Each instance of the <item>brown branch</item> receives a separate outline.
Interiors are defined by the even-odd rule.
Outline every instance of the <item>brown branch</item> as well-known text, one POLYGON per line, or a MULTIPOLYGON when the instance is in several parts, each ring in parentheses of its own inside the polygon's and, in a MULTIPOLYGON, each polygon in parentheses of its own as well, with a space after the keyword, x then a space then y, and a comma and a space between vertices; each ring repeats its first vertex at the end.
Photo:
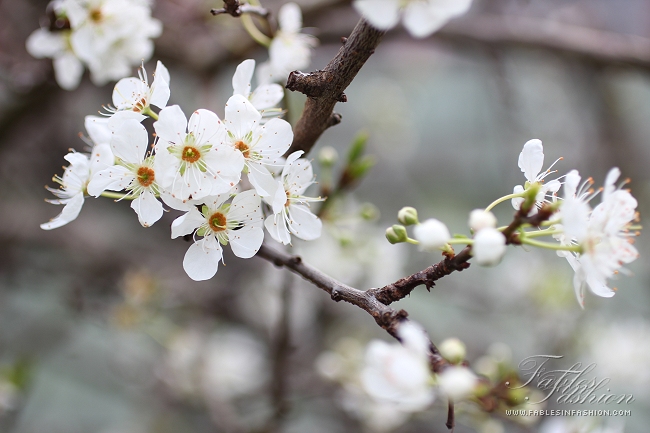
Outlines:
POLYGON ((294 140, 288 153, 300 150, 307 152, 312 148, 322 133, 329 127, 340 123, 341 115, 333 112, 334 107, 337 102, 345 102, 347 98, 344 92, 381 41, 384 32, 375 29, 361 18, 337 54, 323 70, 307 74, 297 71, 292 72, 289 77, 286 88, 293 91, 298 91, 308 96, 303 112, 294 129, 294 140))
POLYGON ((270 11, 264 8, 258 6, 254 6, 247 4, 242 4, 237 0, 224 0, 224 7, 219 9, 211 9, 211 14, 213 15, 228 14, 234 17, 240 17, 242 14, 247 13, 257 15, 265 19, 269 17, 270 11))
POLYGON ((489 14, 483 14, 466 17, 452 21, 435 34, 434 38, 452 40, 462 39, 499 46, 510 45, 546 49, 574 56, 601 64, 623 64, 646 69, 650 68, 650 38, 598 30, 554 21, 526 17, 489 14))
MULTIPOLYGON (((316 286, 327 292, 335 302, 345 301, 362 309, 371 315, 379 326, 386 330, 390 335, 399 340, 397 333, 399 325, 407 320, 408 314, 405 310, 396 310, 381 301, 391 299, 389 303, 397 300, 398 295, 385 295, 383 291, 385 288, 362 291, 347 285, 327 275, 315 268, 303 262, 299 256, 293 256, 273 249, 263 244, 256 255, 267 260, 279 267, 284 267, 299 275, 316 286)), ((430 365, 433 372, 440 372, 447 364, 435 345, 431 342, 430 351, 430 365)), ((413 288, 421 284, 433 285, 432 282, 421 282, 416 284, 416 280, 421 281, 418 277, 412 276, 414 286, 408 292, 404 291, 400 299, 408 295, 413 288)), ((443 267, 448 266, 446 261, 453 261, 453 257, 448 257, 436 266, 443 267)), ((465 258, 460 258, 459 261, 469 259, 469 253, 465 258)))

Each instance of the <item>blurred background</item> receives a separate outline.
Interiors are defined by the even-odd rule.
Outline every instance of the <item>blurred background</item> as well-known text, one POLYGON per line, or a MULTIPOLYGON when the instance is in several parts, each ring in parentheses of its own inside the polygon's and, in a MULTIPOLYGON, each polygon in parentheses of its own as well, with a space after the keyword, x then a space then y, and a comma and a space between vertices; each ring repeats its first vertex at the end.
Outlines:
MULTIPOLYGON (((357 381, 365 345, 373 338, 391 340, 366 313, 350 305, 333 303, 324 292, 258 258, 243 261, 228 253, 215 279, 200 283, 188 279, 181 266, 188 242, 170 239, 171 212, 151 228, 143 229, 127 203, 88 199, 77 221, 49 233, 38 228, 61 210, 44 202, 53 174, 61 174, 67 148, 83 149, 83 118, 111 102, 112 84, 97 88, 86 77, 77 91, 62 91, 54 81, 51 60, 35 60, 25 51, 25 40, 44 17, 47 0, 1 0, 0 5, 0 419, 0 432, 6 433, 401 432, 445 432, 446 402, 440 397, 429 411, 409 416, 372 405, 357 381)), ((310 156, 319 172, 318 154, 325 145, 335 148, 341 157, 331 174, 334 178, 356 133, 368 131, 367 153, 377 162, 355 191, 335 203, 321 239, 311 243, 295 242, 293 250, 318 268, 361 289, 385 285, 441 259, 411 246, 387 244, 382 234, 403 205, 417 206, 421 219, 434 217, 445 221, 453 232, 466 233, 468 212, 510 192, 525 180, 516 162, 525 141, 537 137, 545 143, 546 167, 560 156, 559 175, 575 168, 601 185, 610 166, 618 166, 630 181, 645 226, 650 193, 650 2, 643 0, 475 0, 469 13, 426 40, 412 40, 400 26, 389 33, 346 92, 349 102, 336 105, 344 122, 325 132, 310 156)), ((612 379, 607 385, 613 394, 634 394, 631 405, 546 405, 550 409, 631 409, 631 416, 595 418, 526 418, 484 414, 470 404, 459 405, 456 432, 645 432, 650 422, 650 295, 649 244, 644 233, 635 243, 642 255, 617 282, 618 294, 611 300, 588 295, 584 311, 574 298, 571 267, 553 253, 511 248, 498 268, 473 267, 440 281, 430 294, 422 287, 396 305, 425 327, 435 343, 454 336, 467 343, 469 364, 488 377, 501 368, 515 368, 524 357, 541 354, 562 355, 557 368, 596 362, 592 376, 612 379)), ((246 57, 266 61, 268 54, 253 43, 236 18, 208 14, 219 2, 199 0, 157 0, 152 14, 165 25, 148 71, 161 59, 171 72, 171 101, 187 111, 207 107, 222 116, 236 65, 246 57)), ((304 25, 322 41, 314 52, 311 70, 325 67, 359 18, 347 1, 303 1, 304 25)), ((290 121, 296 121, 303 95, 289 94, 290 121)), ((500 223, 507 224, 514 212, 507 202, 495 209, 500 223)), ((275 13, 282 2, 263 2, 275 13)))

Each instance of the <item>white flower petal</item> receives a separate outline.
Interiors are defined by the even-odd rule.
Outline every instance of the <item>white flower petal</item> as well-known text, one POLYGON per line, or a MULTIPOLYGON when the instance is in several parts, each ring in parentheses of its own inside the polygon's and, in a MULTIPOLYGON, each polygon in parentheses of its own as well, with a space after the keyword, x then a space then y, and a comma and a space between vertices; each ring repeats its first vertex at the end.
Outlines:
POLYGON ((260 227, 255 227, 248 225, 246 225, 238 230, 228 230, 228 237, 233 253, 238 257, 246 259, 254 256, 259 249, 263 241, 264 237, 263 229, 260 227))
POLYGON ((55 56, 53 63, 56 81, 64 90, 73 90, 77 88, 81 80, 83 74, 84 68, 83 64, 79 60, 72 52, 66 52, 62 54, 55 56))
POLYGON ((149 137, 145 127, 136 120, 129 119, 123 122, 119 129, 115 132, 111 141, 111 148, 115 156, 121 159, 125 162, 133 164, 139 164, 144 161, 149 145, 148 141, 149 137))
POLYGON ((291 238, 290 233, 287 228, 286 223, 284 216, 284 212, 285 211, 268 216, 265 220, 264 225, 268 232, 274 240, 281 243, 286 245, 291 243, 291 238))
POLYGON ((438 30, 450 20, 450 16, 436 8, 430 3, 419 1, 409 2, 405 9, 403 21, 405 27, 413 37, 420 38, 426 37, 438 30))
POLYGON ((68 200, 60 214, 48 222, 40 225, 41 229, 46 230, 51 230, 63 226, 76 219, 79 214, 84 202, 84 196, 82 192, 80 192, 68 200))
POLYGON ((151 86, 151 95, 149 101, 149 103, 161 109, 166 107, 166 105, 170 97, 170 75, 166 67, 158 60, 153 82, 151 86))
POLYGON ((223 142, 225 133, 225 129, 220 119, 214 112, 204 109, 200 109, 195 111, 189 119, 188 128, 188 132, 193 134, 196 140, 196 145, 217 144, 223 142))
POLYGON ((299 238, 308 241, 316 239, 320 237, 322 228, 322 223, 320 219, 309 210, 309 208, 303 205, 296 205, 292 204, 288 206, 289 224, 289 228, 291 232, 299 238))
MULTIPOLYGON (((258 227, 262 226, 263 213, 262 213, 260 196, 254 190, 250 190, 237 194, 234 198, 231 204, 228 214, 228 220, 232 220, 241 222, 247 225, 258 227)), ((228 198, 227 194, 225 197, 228 198)))
POLYGON ((280 28, 282 31, 290 33, 297 33, 301 30, 302 26, 302 16, 300 8, 297 4, 291 2, 283 5, 279 11, 278 16, 278 20, 280 28))
POLYGON ((118 81, 114 88, 112 96, 113 105, 119 110, 129 110, 142 100, 147 98, 148 92, 149 90, 146 84, 141 80, 134 77, 124 78, 118 81))
POLYGON ((165 141, 176 144, 183 144, 186 135, 187 119, 180 107, 177 104, 163 109, 159 112, 159 120, 154 123, 154 128, 158 136, 165 141))
POLYGON ((258 110, 263 110, 269 108, 276 107, 279 102, 284 98, 284 92, 282 86, 274 83, 272 84, 264 84, 257 87, 250 97, 250 100, 253 106, 258 110))
POLYGON ((201 281, 210 279, 215 275, 218 269, 219 262, 222 257, 222 248, 214 236, 210 236, 199 241, 191 245, 184 257, 183 263, 183 267, 189 277, 196 281, 201 281))
POLYGON ((251 93, 251 81, 255 67, 255 61, 251 59, 247 59, 238 65, 232 79, 233 95, 241 95, 248 98, 251 93))
POLYGON ((258 125, 261 119, 261 115, 250 102, 248 99, 241 95, 234 95, 228 99, 225 109, 225 123, 228 129, 237 139, 241 139, 258 125))
POLYGON ((398 0, 355 0, 353 3, 354 8, 374 27, 380 30, 387 30, 396 26, 399 20, 400 8, 398 0))
POLYGON ((280 183, 274 179, 272 175, 265 166, 255 162, 249 162, 248 165, 249 169, 248 178, 250 182, 261 197, 274 197, 278 188, 282 188, 280 183))
POLYGON ((171 238, 173 239, 190 234, 204 223, 205 223, 205 217, 193 206, 188 212, 174 220, 171 226, 171 238))
POLYGON ((533 182, 535 181, 537 176, 542 169, 544 158, 542 142, 538 139, 532 139, 525 143, 522 151, 519 156, 518 165, 528 181, 533 182))
POLYGON ((134 174, 129 170, 122 166, 111 166, 94 174, 91 179, 87 187, 88 194, 95 197, 99 197, 104 190, 121 191, 127 188, 135 178, 134 174))
POLYGON ((46 29, 41 28, 34 31, 28 38, 26 42, 26 48, 29 54, 36 58, 52 58, 66 49, 65 41, 63 32, 51 32, 46 29))
POLYGON ((111 130, 108 123, 109 121, 106 117, 102 117, 89 115, 84 118, 84 125, 87 132, 91 140, 96 144, 109 144, 112 138, 111 130))
POLYGON ((163 213, 163 207, 161 202, 157 200, 154 194, 148 188, 143 190, 142 194, 131 203, 131 208, 137 213, 140 224, 144 227, 148 227, 152 225, 162 217, 163 213))
POLYGON ((288 122, 282 119, 275 118, 271 120, 257 130, 260 131, 259 140, 253 150, 263 156, 263 163, 277 165, 284 154, 289 148, 293 140, 293 134, 291 126, 288 122))

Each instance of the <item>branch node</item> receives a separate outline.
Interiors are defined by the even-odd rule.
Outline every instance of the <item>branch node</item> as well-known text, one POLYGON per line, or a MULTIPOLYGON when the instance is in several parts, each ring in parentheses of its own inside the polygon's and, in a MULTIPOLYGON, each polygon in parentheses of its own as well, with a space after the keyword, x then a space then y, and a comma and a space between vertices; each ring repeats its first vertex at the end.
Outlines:
POLYGON ((342 115, 339 113, 333 112, 328 119, 327 123, 327 127, 329 127, 337 125, 341 123, 342 121, 342 115))
POLYGON ((340 102, 347 102, 347 95, 345 93, 341 93, 337 98, 337 101, 340 102))
POLYGON ((336 302, 339 302, 342 298, 341 299, 341 294, 338 289, 339 288, 333 288, 331 292, 331 299, 336 302))
POLYGON ((348 38, 346 37, 341 37, 341 44, 344 45, 347 43, 348 38))

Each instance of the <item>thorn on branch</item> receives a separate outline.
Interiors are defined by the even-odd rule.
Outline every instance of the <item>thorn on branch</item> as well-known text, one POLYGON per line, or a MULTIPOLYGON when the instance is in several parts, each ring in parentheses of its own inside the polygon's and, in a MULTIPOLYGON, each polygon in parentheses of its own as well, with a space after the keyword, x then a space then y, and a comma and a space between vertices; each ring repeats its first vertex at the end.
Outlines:
POLYGON ((335 126, 336 125, 340 124, 342 120, 342 115, 339 113, 335 113, 335 112, 330 115, 330 116, 327 123, 327 127, 335 126))
POLYGON ((453 431, 455 424, 455 415, 454 404, 450 397, 448 404, 448 413, 446 425, 449 430, 453 433, 453 431))

